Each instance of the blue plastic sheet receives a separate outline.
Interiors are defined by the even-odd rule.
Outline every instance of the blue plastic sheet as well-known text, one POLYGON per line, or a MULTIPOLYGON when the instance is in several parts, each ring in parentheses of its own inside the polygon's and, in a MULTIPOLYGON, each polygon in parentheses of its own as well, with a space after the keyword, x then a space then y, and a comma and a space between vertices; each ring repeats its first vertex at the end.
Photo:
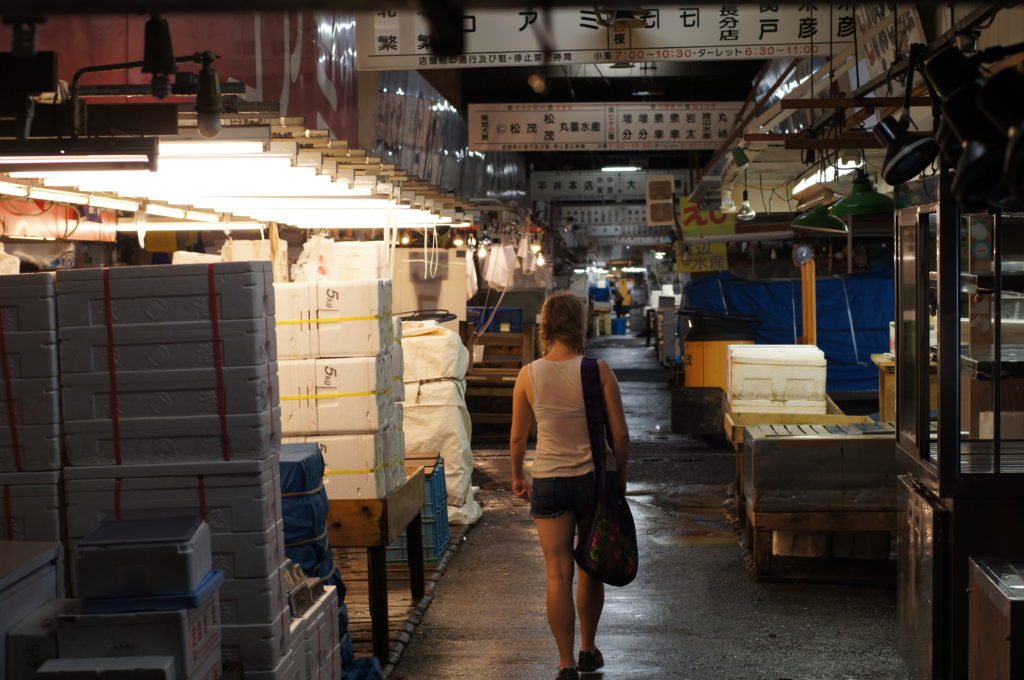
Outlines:
POLYGON ((303 566, 309 574, 314 564, 323 560, 325 551, 329 557, 325 535, 329 503, 322 482, 325 466, 320 448, 314 443, 282 444, 280 468, 280 478, 282 493, 282 513, 285 525, 284 532, 286 546, 309 543, 321 539, 323 549, 319 551, 305 550, 295 557, 286 551, 289 558, 303 566))
MULTIPOLYGON (((827 362, 827 391, 832 392, 878 390, 878 370, 869 358, 872 353, 887 352, 889 347, 889 323, 893 320, 895 304, 894 277, 891 269, 880 269, 872 272, 818 279, 816 288, 817 312, 817 344, 825 354, 827 362)), ((685 287, 686 304, 690 307, 759 317, 762 321, 755 338, 759 344, 795 344, 802 334, 801 283, 797 280, 749 281, 725 272, 716 277, 707 277, 691 281, 685 287)))

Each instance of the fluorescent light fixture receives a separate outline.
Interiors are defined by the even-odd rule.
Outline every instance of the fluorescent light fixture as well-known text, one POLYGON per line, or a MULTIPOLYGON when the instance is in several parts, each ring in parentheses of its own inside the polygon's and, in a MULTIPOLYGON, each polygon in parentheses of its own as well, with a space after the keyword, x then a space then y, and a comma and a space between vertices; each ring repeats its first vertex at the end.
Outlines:
POLYGON ((163 217, 174 219, 184 219, 186 210, 158 204, 147 204, 144 206, 145 212, 149 215, 163 217))
POLYGON ((131 211, 133 212, 139 210, 139 202, 115 198, 92 195, 88 197, 88 205, 93 207, 112 210, 131 211))
POLYGON ((605 166, 601 168, 601 172, 636 172, 642 169, 638 166, 605 166))
POLYGON ((212 213, 188 210, 185 214, 185 218, 188 220, 210 223, 218 222, 221 220, 221 216, 216 213, 212 213))
POLYGON ((222 222, 213 223, 182 221, 149 221, 137 222, 133 219, 118 220, 116 228, 118 231, 129 232, 184 231, 221 231, 244 230, 262 230, 265 226, 262 222, 248 221, 222 222))
POLYGON ((646 273, 648 270, 644 267, 623 267, 620 272, 627 273, 646 273))
POLYGON ((28 194, 29 199, 69 203, 87 204, 88 197, 79 193, 55 190, 46 188, 36 187, 29 187, 28 194))
POLYGON ((579 275, 585 274, 588 270, 584 268, 574 268, 573 271, 574 274, 579 275))
POLYGON ((84 169, 99 170, 127 169, 142 170, 152 170, 156 168, 157 138, 122 138, 50 140, 0 140, 0 172, 84 169))
POLYGON ((230 140, 190 141, 171 141, 161 140, 159 144, 159 153, 161 158, 168 157, 229 156, 263 154, 267 146, 262 142, 258 141, 230 140))
POLYGON ((27 197, 28 193, 28 186, 21 184, 0 181, 0 194, 19 197, 27 197))

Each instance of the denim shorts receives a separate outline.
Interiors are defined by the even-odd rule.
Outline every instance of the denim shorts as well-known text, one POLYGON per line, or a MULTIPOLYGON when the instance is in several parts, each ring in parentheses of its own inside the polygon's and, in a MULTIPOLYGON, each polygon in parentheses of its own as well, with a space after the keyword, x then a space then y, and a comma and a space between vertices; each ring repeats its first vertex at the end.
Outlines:
POLYGON ((585 516, 592 507, 594 488, 594 473, 590 472, 580 476, 566 477, 534 478, 532 486, 531 516, 535 518, 556 518, 567 512, 572 512, 579 518, 585 516))

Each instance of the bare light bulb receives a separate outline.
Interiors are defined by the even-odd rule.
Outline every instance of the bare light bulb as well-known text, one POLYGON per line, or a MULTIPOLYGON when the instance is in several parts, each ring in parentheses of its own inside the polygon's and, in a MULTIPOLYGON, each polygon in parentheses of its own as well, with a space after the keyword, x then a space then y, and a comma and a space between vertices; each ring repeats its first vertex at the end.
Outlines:
POLYGON ((546 264, 546 260, 543 255, 544 254, 538 254, 537 257, 537 261, 536 259, 537 266, 542 267, 546 264))
POLYGON ((539 253, 542 249, 542 247, 540 243, 535 242, 530 244, 530 250, 534 253, 539 253))
POLYGON ((742 205, 736 214, 736 219, 743 221, 748 221, 752 220, 756 217, 757 213, 751 206, 746 188, 743 192, 743 200, 742 205))
POLYGON ((486 244, 481 243, 477 251, 477 255, 480 260, 487 258, 488 250, 486 244))
POLYGON ((456 236, 453 240, 452 242, 455 247, 459 247, 463 246, 465 242, 461 236, 456 236))
POLYGON ((411 239, 408 235, 403 235, 400 240, 401 245, 407 245, 409 244, 411 239))

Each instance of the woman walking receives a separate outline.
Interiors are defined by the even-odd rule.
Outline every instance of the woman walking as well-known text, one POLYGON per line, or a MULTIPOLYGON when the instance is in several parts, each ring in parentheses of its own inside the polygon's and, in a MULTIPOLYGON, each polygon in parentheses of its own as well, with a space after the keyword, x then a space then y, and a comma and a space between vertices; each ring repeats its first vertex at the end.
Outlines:
MULTIPOLYGON (((575 608, 573 603, 574 539, 582 521, 593 504, 594 470, 580 373, 589 311, 585 299, 564 292, 546 299, 541 312, 540 335, 546 354, 520 371, 514 390, 510 446, 514 493, 530 502, 545 561, 547 578, 547 616, 560 656, 557 680, 577 680, 579 672, 592 672, 604 666, 603 658, 594 641, 604 602, 604 583, 579 569, 575 608), (531 484, 524 474, 524 457, 532 419, 537 418, 537 442, 531 484), (575 617, 578 612, 580 624, 580 652, 574 657, 575 617)), ((610 474, 617 474, 619 487, 625 491, 629 450, 629 436, 616 376, 603 360, 599 362, 600 378, 612 440, 606 466, 610 474)))

